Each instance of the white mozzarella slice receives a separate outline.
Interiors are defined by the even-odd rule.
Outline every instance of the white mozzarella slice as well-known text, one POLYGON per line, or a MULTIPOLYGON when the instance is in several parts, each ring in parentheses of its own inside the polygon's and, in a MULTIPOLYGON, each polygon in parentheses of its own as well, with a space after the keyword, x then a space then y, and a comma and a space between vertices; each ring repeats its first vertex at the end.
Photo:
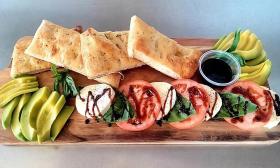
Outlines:
POLYGON ((269 129, 270 129, 277 126, 280 122, 280 116, 273 115, 270 120, 264 127, 268 128, 269 129))
POLYGON ((175 89, 169 89, 173 86, 168 83, 164 82, 153 82, 152 85, 157 91, 160 97, 162 107, 163 111, 163 116, 160 116, 158 117, 162 117, 168 114, 168 112, 172 109, 175 104, 176 100, 176 93, 175 89))
POLYGON ((206 121, 214 117, 219 111, 222 105, 222 100, 220 96, 215 90, 210 87, 206 85, 202 85, 203 87, 207 92, 209 96, 210 100, 209 109, 207 113, 206 114, 205 119, 206 121))
MULTIPOLYGON (((276 110, 274 106, 273 105, 272 115, 270 119, 266 125, 263 127, 270 129, 276 126, 280 123, 280 116, 277 116, 276 110)), ((270 88, 264 87, 263 88, 269 91, 273 99, 275 100, 276 96, 277 93, 272 90, 268 89, 270 88)))
POLYGON ((81 91, 80 89, 80 93, 81 99, 78 94, 76 97, 76 108, 78 112, 82 115, 88 117, 86 118, 91 118, 91 115, 89 115, 94 113, 94 116, 100 117, 100 115, 104 115, 107 112, 111 105, 113 99, 115 95, 115 92, 112 87, 106 84, 94 84, 96 85, 91 85, 84 87, 81 91), (88 109, 89 109, 88 113, 86 113, 87 103, 88 100, 88 109), (96 97, 98 97, 98 95, 102 95, 97 101, 96 97), (109 90, 111 91, 106 91, 104 95, 101 94, 103 94, 104 90, 109 90), (93 105, 96 100, 96 104, 93 108, 93 105), (89 92, 93 93, 89 96, 89 92))

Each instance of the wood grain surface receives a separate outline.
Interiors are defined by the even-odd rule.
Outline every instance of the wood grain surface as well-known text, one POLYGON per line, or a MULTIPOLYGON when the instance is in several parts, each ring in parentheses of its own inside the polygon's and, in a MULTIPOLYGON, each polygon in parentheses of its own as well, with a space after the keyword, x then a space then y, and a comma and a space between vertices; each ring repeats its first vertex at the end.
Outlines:
MULTIPOLYGON (((189 130, 177 130, 166 124, 161 127, 157 125, 152 126, 150 129, 140 132, 130 132, 122 130, 115 125, 108 127, 107 124, 101 122, 97 123, 92 120, 89 124, 85 124, 85 118, 75 111, 72 115, 55 142, 46 142, 42 144, 55 145, 78 144, 180 144, 203 145, 266 145, 278 142, 280 138, 280 125, 272 129, 261 129, 253 131, 243 131, 221 120, 209 121, 203 123, 199 126, 189 130)), ((121 84, 131 80, 142 79, 150 82, 159 81, 164 81, 169 82, 173 80, 165 75, 147 66, 144 66, 139 68, 123 71, 124 78, 121 82, 121 84)), ((202 50, 207 50, 214 44, 216 40, 210 39, 187 39, 181 38, 176 40, 180 43, 187 46, 198 48, 202 50)), ((21 142, 15 139, 10 130, 4 131, 2 127, 0 129, 0 144, 9 145, 36 145, 38 142, 21 142)), ((40 85, 52 88, 53 83, 52 74, 48 71, 37 75, 40 85)), ((94 80, 90 80, 79 74, 72 72, 70 73, 78 86, 85 86, 96 83, 94 80)), ((0 71, 0 85, 10 80, 9 74, 10 68, 5 69, 0 71)), ((74 106, 74 99, 70 99, 67 103, 74 106)), ((197 74, 194 80, 199 80, 197 74)))

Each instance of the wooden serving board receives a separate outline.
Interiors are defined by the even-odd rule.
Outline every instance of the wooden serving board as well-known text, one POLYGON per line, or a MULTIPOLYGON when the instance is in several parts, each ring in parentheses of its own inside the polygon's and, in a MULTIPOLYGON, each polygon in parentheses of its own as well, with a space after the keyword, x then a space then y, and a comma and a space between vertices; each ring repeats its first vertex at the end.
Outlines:
MULTIPOLYGON (((55 142, 47 142, 42 144, 66 145, 67 144, 174 144, 209 145, 213 144, 220 145, 266 145, 278 142, 280 138, 280 126, 274 128, 270 130, 266 129, 262 129, 251 132, 241 130, 223 121, 208 121, 203 123, 199 126, 189 130, 178 130, 166 124, 161 127, 155 124, 147 130, 140 132, 130 132, 122 130, 115 125, 109 127, 104 123, 97 123, 93 121, 89 124, 85 124, 85 118, 76 111, 74 112, 63 129, 55 142)), ((130 80, 141 79, 151 82, 158 81, 164 81, 169 82, 174 80, 147 66, 144 66, 139 68, 128 70, 123 72, 125 78, 121 82, 121 84, 130 80)), ((216 40, 210 39, 175 39, 181 44, 192 47, 196 47, 202 50, 207 50, 214 44, 216 40)), ((21 142, 15 139, 11 131, 7 130, 5 132, 1 126, 0 131, 0 144, 11 145, 34 145, 38 142, 21 142)), ((49 86, 52 90, 53 81, 51 73, 50 71, 37 74, 40 86, 49 86)), ((96 83, 94 80, 88 80, 85 76, 72 72, 71 72, 77 86, 85 86, 96 83)), ((10 80, 10 68, 0 71, 0 85, 10 80)), ((70 99, 67 103, 74 106, 74 99, 70 99)), ((198 80, 197 75, 194 80, 198 80)))

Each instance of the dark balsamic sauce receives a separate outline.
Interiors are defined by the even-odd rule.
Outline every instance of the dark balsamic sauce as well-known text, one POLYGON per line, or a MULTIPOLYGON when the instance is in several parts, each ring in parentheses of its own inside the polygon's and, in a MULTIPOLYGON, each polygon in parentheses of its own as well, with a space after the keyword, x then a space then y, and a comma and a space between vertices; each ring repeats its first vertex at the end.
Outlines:
MULTIPOLYGON (((210 116, 208 117, 212 118, 214 109, 216 105, 218 97, 218 93, 216 91, 215 93, 215 97, 214 102, 211 110, 209 107, 206 113, 210 116)), ((209 106, 210 108, 210 104, 209 102, 209 106)))
POLYGON ((278 94, 276 94, 275 97, 274 104, 277 116, 280 116, 280 99, 278 94))
POLYGON ((173 94, 173 90, 175 90, 173 86, 171 86, 168 91, 167 94, 167 95, 162 107, 161 108, 161 119, 157 120, 156 119, 156 124, 161 127, 162 127, 163 122, 162 119, 165 115, 164 109, 166 108, 167 100, 167 99, 170 95, 169 106, 170 111, 172 108, 173 94))
MULTIPOLYGON (((80 93, 78 94, 81 101, 86 101, 86 105, 85 116, 87 116, 87 114, 93 118, 95 118, 96 122, 99 122, 99 120, 95 114, 95 107, 97 110, 98 116, 102 116, 102 115, 99 108, 97 103, 99 99, 103 96, 108 92, 109 99, 110 98, 112 93, 111 92, 111 88, 107 88, 103 90, 102 93, 95 96, 93 95, 91 91, 88 91, 87 97, 86 99, 81 97, 80 93), (90 113, 89 106, 89 102, 92 101, 93 101, 92 112, 93 113, 90 113)), ((88 117, 85 121, 85 124, 89 124, 90 123, 90 119, 88 117)))
POLYGON ((83 103, 85 100, 85 98, 82 98, 79 90, 78 94, 79 98, 83 103))
POLYGON ((218 59, 209 59, 202 63, 202 70, 206 77, 213 81, 217 82, 218 83, 227 83, 231 81, 233 77, 233 73, 231 68, 225 61, 218 59))
MULTIPOLYGON (((133 101, 133 103, 131 103, 135 105, 135 118, 128 120, 129 123, 133 125, 137 125, 142 124, 145 119, 149 116, 151 115, 151 114, 147 111, 154 96, 156 96, 159 101, 160 99, 159 97, 156 93, 155 95, 156 91, 152 88, 154 87, 144 86, 141 88, 142 92, 140 99, 137 97, 136 93, 135 88, 137 91, 139 86, 131 85, 128 92, 127 98, 133 101)), ((149 109, 152 111, 149 111, 149 112, 153 112, 153 110, 149 109)), ((155 118, 157 117, 155 116, 154 116, 155 118)))
POLYGON ((163 105, 163 109, 161 110, 162 112, 162 116, 166 115, 164 114, 164 110, 166 107, 168 97, 170 96, 169 105, 169 109, 173 108, 172 107, 173 96, 173 92, 174 88, 171 86, 168 91, 167 94, 167 96, 163 105))
MULTIPOLYGON (((241 87, 234 87, 232 90, 232 92, 236 94, 240 94, 258 106, 255 117, 253 118, 253 122, 268 122, 272 114, 267 112, 270 111, 272 110, 273 106, 273 101, 272 96, 271 96, 269 91, 265 90, 264 89, 263 93, 265 97, 265 102, 266 102, 265 106, 260 106, 258 101, 257 103, 257 99, 262 96, 261 94, 257 95, 255 94, 259 94, 255 90, 251 88, 245 89, 241 87), (254 93, 254 95, 251 94, 254 93), (265 110, 268 109, 268 110, 269 111, 265 110)), ((235 117, 237 118, 233 118, 230 120, 234 123, 239 122, 243 122, 243 117, 235 117)), ((243 111, 247 111, 248 105, 249 104, 245 104, 243 107, 243 111)))
POLYGON ((273 97, 271 93, 270 94, 273 100, 274 109, 275 109, 277 117, 278 116, 280 116, 280 99, 278 94, 275 94, 275 99, 273 99, 273 97))
POLYGON ((191 102, 195 109, 197 106, 196 99, 198 98, 202 100, 203 101, 203 105, 207 107, 208 103, 207 105, 208 99, 208 95, 207 95, 199 90, 199 88, 195 86, 190 87, 188 88, 189 98, 191 102))

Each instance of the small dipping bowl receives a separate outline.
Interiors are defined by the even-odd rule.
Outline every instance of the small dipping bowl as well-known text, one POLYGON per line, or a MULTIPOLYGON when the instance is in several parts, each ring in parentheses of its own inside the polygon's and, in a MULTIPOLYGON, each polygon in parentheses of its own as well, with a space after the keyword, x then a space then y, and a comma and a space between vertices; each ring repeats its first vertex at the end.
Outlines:
POLYGON ((232 84, 238 80, 241 70, 240 65, 236 58, 231 54, 227 52, 216 50, 211 50, 206 52, 201 56, 201 57, 199 61, 199 71, 204 80, 211 85, 221 87, 227 86, 232 84), (230 81, 225 83, 221 83, 216 81, 214 81, 206 76, 206 75, 203 71, 202 64, 206 61, 210 59, 218 59, 224 61, 231 69, 232 73, 232 77, 230 81))

